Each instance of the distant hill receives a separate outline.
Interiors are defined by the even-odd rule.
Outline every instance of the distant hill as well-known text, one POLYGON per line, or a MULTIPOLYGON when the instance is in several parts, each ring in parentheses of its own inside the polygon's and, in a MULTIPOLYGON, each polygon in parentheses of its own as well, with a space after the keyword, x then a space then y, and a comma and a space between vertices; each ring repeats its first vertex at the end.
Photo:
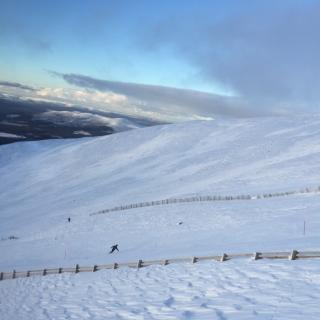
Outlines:
POLYGON ((9 98, 2 96, 0 99, 0 144, 4 144, 21 141, 67 138, 76 138, 92 136, 99 136, 111 134, 115 132, 124 131, 137 128, 155 125, 159 124, 159 122, 147 119, 131 117, 119 114, 100 111, 77 106, 68 107, 62 104, 40 101, 28 100, 24 100, 17 98, 9 98))

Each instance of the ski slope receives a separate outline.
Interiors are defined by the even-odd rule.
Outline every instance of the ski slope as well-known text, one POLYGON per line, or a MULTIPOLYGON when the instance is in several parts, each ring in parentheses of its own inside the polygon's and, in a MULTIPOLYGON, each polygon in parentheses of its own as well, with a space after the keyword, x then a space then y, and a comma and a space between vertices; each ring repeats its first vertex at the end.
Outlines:
MULTIPOLYGON (((221 195, 258 194, 291 191, 320 185, 320 116, 312 116, 239 119, 217 119, 213 121, 199 121, 137 129, 104 137, 17 143, 0 146, 0 219, 0 270, 5 271, 64 266, 79 264, 86 265, 164 258, 237 252, 298 249, 305 250, 319 249, 320 205, 319 193, 301 194, 287 197, 245 201, 185 203, 142 208, 93 216, 89 213, 124 204, 195 195, 221 195), (118 242, 120 253, 108 255, 109 246, 118 242), (19 239, 8 240, 11 235, 19 239)), ((283 309, 284 318, 299 319, 298 315, 317 320, 320 315, 313 306, 319 297, 316 288, 319 269, 319 261, 300 262, 262 262, 254 265, 247 261, 236 265, 230 262, 219 266, 208 263, 195 266, 150 267, 139 271, 125 270, 115 273, 107 271, 91 275, 72 275, 52 276, 40 279, 21 279, 0 282, 0 311, 11 319, 20 297, 10 304, 3 303, 4 296, 12 297, 30 287, 36 298, 28 297, 20 318, 27 319, 28 311, 38 319, 106 319, 161 319, 176 318, 215 319, 281 319, 277 308, 283 309), (184 278, 201 291, 206 305, 210 305, 209 311, 202 310, 193 299, 192 290, 184 287, 184 278), (264 297, 265 292, 273 292, 284 301, 280 307, 276 298, 269 302, 262 298, 253 303, 243 297, 256 296, 258 291, 264 297), (225 286, 223 298, 218 289, 229 278, 244 282, 243 286, 225 286), (62 308, 61 301, 65 301, 68 288, 75 286, 75 298, 62 308), (158 296, 148 300, 149 291, 147 274, 150 274, 151 288, 158 296), (111 308, 108 316, 98 312, 100 301, 102 309, 111 308), (269 279, 280 279, 269 284, 259 282, 265 276, 269 279), (309 310, 297 309, 297 303, 309 304, 309 310), (213 282, 198 278, 199 269, 213 282), (85 311, 78 301, 86 301, 88 307, 85 311), (218 290, 218 298, 209 294, 210 290, 218 290), (90 290, 97 291, 98 298, 90 294, 90 290), (289 301, 287 296, 293 289, 293 298, 289 301), (163 287, 168 289, 165 295, 160 294, 163 287), (192 309, 195 304, 201 309, 192 309), (131 288, 125 295, 125 288, 131 288), (298 284, 293 281, 298 277, 298 284)))

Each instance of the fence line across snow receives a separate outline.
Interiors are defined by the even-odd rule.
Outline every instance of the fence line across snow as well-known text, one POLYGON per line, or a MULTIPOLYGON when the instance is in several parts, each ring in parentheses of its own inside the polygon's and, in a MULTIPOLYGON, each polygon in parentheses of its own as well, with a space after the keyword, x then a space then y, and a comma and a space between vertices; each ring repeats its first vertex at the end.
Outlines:
POLYGON ((56 274, 69 273, 94 272, 105 269, 117 269, 123 267, 138 268, 146 267, 152 265, 166 265, 174 263, 184 263, 188 262, 195 263, 202 261, 211 261, 209 260, 224 262, 232 259, 247 258, 251 258, 252 260, 269 259, 286 259, 290 260, 305 259, 315 259, 320 258, 320 251, 301 251, 293 250, 290 252, 265 252, 243 253, 236 253, 230 254, 224 253, 220 255, 208 256, 196 256, 185 258, 176 258, 156 260, 139 260, 135 262, 123 263, 115 263, 103 265, 85 266, 80 266, 78 263, 75 267, 59 268, 50 268, 24 271, 0 272, 0 281, 5 280, 35 276, 44 276, 56 274))
POLYGON ((135 203, 126 205, 122 205, 107 209, 91 213, 91 216, 100 214, 104 214, 109 212, 120 211, 138 208, 163 205, 178 203, 198 202, 219 201, 242 200, 256 200, 275 197, 281 197, 300 194, 320 192, 320 186, 314 188, 305 188, 298 191, 292 191, 271 193, 267 193, 256 195, 239 195, 223 196, 219 195, 207 196, 197 196, 182 198, 171 198, 160 200, 145 202, 135 203))

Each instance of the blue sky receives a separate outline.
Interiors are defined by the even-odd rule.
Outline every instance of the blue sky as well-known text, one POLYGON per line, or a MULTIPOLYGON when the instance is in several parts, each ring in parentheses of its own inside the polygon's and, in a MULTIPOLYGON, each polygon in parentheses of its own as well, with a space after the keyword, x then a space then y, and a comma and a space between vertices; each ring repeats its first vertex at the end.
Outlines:
MULTIPOLYGON (((156 1, 120 0, 109 1, 89 0, 71 1, 1 0, 0 7, 0 80, 38 87, 63 88, 75 87, 63 75, 86 76, 95 79, 141 85, 161 86, 201 91, 227 97, 233 96, 241 99, 240 107, 259 105, 260 110, 306 109, 317 110, 320 96, 318 88, 320 83, 318 58, 320 54, 319 30, 320 26, 320 2, 311 0, 228 0, 224 1, 206 0, 199 1, 187 0, 156 1)), ((139 101, 144 104, 144 94, 139 101)))
MULTIPOLYGON (((52 85, 57 84, 57 80, 49 76, 45 70, 73 73, 81 73, 95 77, 113 80, 145 83, 202 89, 214 91, 216 86, 205 81, 197 74, 197 67, 192 65, 185 59, 177 54, 170 44, 164 44, 158 48, 151 48, 145 40, 149 35, 148 30, 170 18, 175 19, 183 11, 190 13, 199 7, 196 1, 185 2, 181 1, 51 1, 10 1, 1 2, 0 20, 1 24, 1 70, 5 80, 17 82, 28 82, 35 85, 52 85)), ((205 2, 201 5, 218 6, 211 1, 205 2)), ((217 86, 217 90, 223 90, 217 86)))

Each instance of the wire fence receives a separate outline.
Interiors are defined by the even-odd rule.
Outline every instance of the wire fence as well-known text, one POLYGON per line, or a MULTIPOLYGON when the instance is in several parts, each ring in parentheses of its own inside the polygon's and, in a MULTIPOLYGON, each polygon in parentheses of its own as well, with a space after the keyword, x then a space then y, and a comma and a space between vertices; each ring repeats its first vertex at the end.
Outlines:
POLYGON ((282 197, 295 195, 309 193, 316 193, 320 192, 320 186, 313 188, 306 188, 294 191, 281 192, 271 193, 266 193, 255 195, 227 195, 197 196, 181 198, 171 198, 160 200, 144 202, 130 204, 117 206, 112 208, 101 210, 96 212, 90 213, 90 216, 108 213, 109 212, 128 210, 138 208, 154 206, 165 205, 179 203, 201 202, 216 201, 222 201, 245 200, 256 200, 277 197, 282 197))

